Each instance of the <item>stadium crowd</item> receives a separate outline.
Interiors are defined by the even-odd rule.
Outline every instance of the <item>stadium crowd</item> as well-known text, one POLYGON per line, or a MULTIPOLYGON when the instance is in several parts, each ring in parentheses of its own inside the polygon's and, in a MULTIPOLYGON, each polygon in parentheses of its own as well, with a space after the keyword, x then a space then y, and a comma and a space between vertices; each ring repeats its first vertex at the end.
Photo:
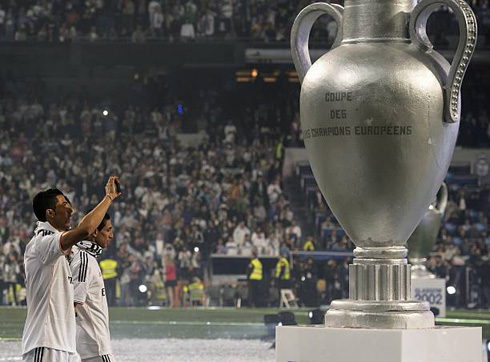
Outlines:
MULTIPOLYGON (((38 191, 55 185, 67 195, 77 211, 73 223, 101 197, 93 193, 110 174, 120 175, 124 196, 115 204, 111 215, 115 229, 115 239, 103 258, 114 262, 108 294, 110 304, 128 305, 145 303, 137 289, 142 285, 148 285, 151 303, 159 303, 158 297, 165 295, 169 306, 181 305, 191 289, 206 290, 211 253, 248 256, 256 249, 260 256, 277 256, 283 251, 352 251, 353 245, 339 227, 319 192, 310 206, 315 211, 327 215, 316 232, 301 229, 305 222, 296 218, 282 178, 284 146, 301 144, 296 103, 297 89, 287 95, 291 101, 267 93, 259 93, 265 88, 259 85, 244 91, 234 90, 198 92, 191 97, 195 104, 187 100, 168 98, 164 105, 159 104, 162 94, 155 97, 153 88, 130 96, 136 103, 94 103, 77 96, 66 97, 60 102, 15 96, 0 99, 0 300, 0 304, 18 303, 22 300, 23 270, 22 256, 34 228, 35 220, 31 206, 32 196, 38 191), (181 131, 190 128, 198 133, 195 139, 178 138, 181 131), (256 99, 255 103, 246 103, 242 99, 256 99), (245 96, 252 92, 256 97, 245 96)), ((456 286, 465 279, 466 266, 471 266, 472 279, 489 286, 489 245, 487 210, 489 188, 480 188, 469 197, 465 186, 451 185, 451 200, 434 254, 429 263, 430 268, 456 286)), ((318 262, 313 259, 295 258, 292 264, 292 277, 294 289, 303 303, 314 305, 347 296, 348 258, 318 262)), ((464 119, 474 118, 485 132, 462 122, 459 144, 479 138, 483 143, 472 143, 482 146, 490 143, 489 122, 483 98, 474 97, 473 113, 465 112, 464 119)), ((477 304, 490 307, 490 290, 481 290, 477 304)), ((469 303, 461 293, 455 304, 469 303)))
MULTIPOLYGON (((170 0, 166 1, 150 0, 120 0, 116 1, 100 0, 81 1, 71 0, 58 1, 46 0, 11 0, 0 5, 0 37, 5 41, 34 41, 65 42, 83 40, 89 41, 126 39, 138 43, 153 39, 192 41, 212 38, 231 39, 250 39, 254 41, 273 42, 287 42, 294 17, 309 3, 305 1, 281 0, 268 1, 258 0, 170 0)), ((446 45, 446 35, 457 35, 457 25, 448 8, 442 8, 436 16, 436 21, 431 24, 437 45, 446 45)), ((482 35, 486 34, 490 20, 488 0, 475 0, 470 2, 478 18, 482 35)), ((317 39, 328 39, 332 42, 336 32, 336 24, 330 19, 324 18, 315 28, 312 35, 317 39)))
MULTIPOLYGON (((180 145, 177 138, 185 118, 183 106, 177 103, 161 108, 152 109, 129 106, 120 111, 70 100, 62 104, 52 103, 43 104, 35 100, 5 99, 0 104, 1 143, 0 160, 1 213, 0 220, 0 250, 2 291, 9 290, 11 302, 15 304, 17 297, 10 286, 23 285, 22 256, 33 229, 35 221, 31 205, 32 196, 38 191, 55 185, 67 195, 80 215, 92 207, 100 195, 93 193, 105 175, 120 174, 124 197, 114 207, 112 218, 115 229, 115 239, 107 255, 118 262, 117 273, 120 284, 120 303, 127 306, 137 303, 137 287, 145 283, 160 286, 171 278, 188 281, 203 280, 210 253, 249 255, 253 247, 263 255, 278 255, 280 247, 291 249, 300 247, 301 235, 281 186, 281 169, 283 153, 282 137, 271 128, 268 132, 261 116, 265 109, 258 109, 251 116, 262 124, 262 130, 257 129, 252 142, 237 134, 237 127, 219 115, 206 113, 211 120, 201 131, 203 142, 196 147, 180 145), (214 132, 206 134, 205 127, 213 127, 214 132), (176 273, 172 272, 169 264, 175 264, 176 273)), ((176 304, 182 299, 175 297, 168 305, 176 304)))

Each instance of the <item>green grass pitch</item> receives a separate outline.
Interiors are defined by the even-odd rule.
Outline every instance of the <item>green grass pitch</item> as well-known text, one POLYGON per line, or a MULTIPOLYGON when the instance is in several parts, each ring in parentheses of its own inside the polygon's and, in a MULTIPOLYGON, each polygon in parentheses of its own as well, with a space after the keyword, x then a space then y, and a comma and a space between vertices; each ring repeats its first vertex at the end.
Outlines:
MULTIPOLYGON (((112 337, 116 339, 123 338, 217 338, 249 339, 262 338, 267 337, 268 332, 263 322, 263 315, 278 313, 280 309, 218 308, 191 308, 150 310, 146 308, 130 308, 116 307, 110 309, 111 329, 112 337)), ((490 311, 449 311, 446 318, 437 318, 437 325, 452 325, 481 326, 483 330, 483 338, 490 339, 490 311)), ((0 340, 17 340, 21 338, 26 312, 26 308, 0 307, 0 340)), ((293 309, 298 324, 309 324, 308 315, 308 309, 293 309)))

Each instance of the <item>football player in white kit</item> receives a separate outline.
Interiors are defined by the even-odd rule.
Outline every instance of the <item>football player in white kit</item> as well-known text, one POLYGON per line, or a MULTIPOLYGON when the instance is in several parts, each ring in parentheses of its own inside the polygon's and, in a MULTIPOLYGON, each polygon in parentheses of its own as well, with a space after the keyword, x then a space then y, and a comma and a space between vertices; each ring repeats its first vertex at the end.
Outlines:
POLYGON ((111 349, 110 338, 108 307, 102 273, 96 258, 99 256, 113 238, 113 227, 109 216, 107 213, 101 223, 92 235, 86 240, 76 244, 73 250, 73 258, 70 264, 73 277, 74 291, 74 299, 76 306, 77 340, 77 350, 83 362, 112 362, 116 361, 111 349))
POLYGON ((22 344, 23 362, 78 362, 80 358, 76 351, 76 328, 72 281, 72 275, 69 265, 68 257, 71 251, 71 247, 91 235, 101 222, 114 199, 119 196, 116 187, 117 177, 111 176, 105 188, 106 195, 98 205, 82 219, 78 226, 70 230, 70 221, 73 210, 70 203, 59 189, 50 189, 37 193, 33 200, 34 213, 39 221, 33 237, 27 245, 24 257, 26 279, 27 315, 22 338, 22 344))

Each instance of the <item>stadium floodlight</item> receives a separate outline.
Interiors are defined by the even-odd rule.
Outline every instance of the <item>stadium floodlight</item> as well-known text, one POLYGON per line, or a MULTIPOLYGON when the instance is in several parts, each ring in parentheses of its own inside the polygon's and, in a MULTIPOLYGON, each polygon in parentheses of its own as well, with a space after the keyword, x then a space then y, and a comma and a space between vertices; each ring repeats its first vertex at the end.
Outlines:
POLYGON ((448 286, 447 289, 447 293, 450 295, 454 295, 456 292, 456 288, 453 286, 448 286))
POLYGON ((323 312, 319 309, 315 309, 308 312, 308 317, 310 321, 311 324, 315 325, 319 325, 324 324, 324 312, 323 312))
POLYGON ((295 319, 295 315, 293 312, 287 311, 282 311, 278 313, 279 321, 278 326, 282 326, 282 325, 286 326, 297 325, 297 323, 295 319))
POLYGON ((103 110, 102 114, 105 116, 108 116, 109 113, 108 110, 104 109, 106 110, 103 110))
POLYGON ((199 252, 199 247, 195 247, 194 250, 195 253, 199 252))
POLYGON ((143 284, 138 287, 140 288, 138 288, 141 293, 146 293, 148 289, 146 285, 143 284))

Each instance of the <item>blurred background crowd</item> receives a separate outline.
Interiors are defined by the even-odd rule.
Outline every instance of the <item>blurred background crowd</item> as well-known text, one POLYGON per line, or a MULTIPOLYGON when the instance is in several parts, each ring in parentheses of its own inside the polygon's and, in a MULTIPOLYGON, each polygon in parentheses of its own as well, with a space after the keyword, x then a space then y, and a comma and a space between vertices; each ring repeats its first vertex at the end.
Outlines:
MULTIPOLYGON (((169 41, 200 41, 208 39, 228 39, 232 40, 249 39, 260 42, 288 42, 292 22, 301 9, 308 5, 309 1, 277 0, 111 0, 68 1, 46 0, 9 0, 1 2, 0 13, 0 38, 6 41, 68 42, 73 41, 123 40, 139 43, 149 40, 162 39, 169 41)), ((441 8, 433 17, 430 25, 436 36, 436 45, 448 46, 451 41, 450 37, 458 34, 458 27, 448 8, 441 8)), ((484 35, 490 30, 490 12, 487 0, 469 1, 479 20, 480 30, 484 35)), ((336 33, 336 25, 332 20, 325 17, 315 27, 312 38, 333 41, 336 33)))

